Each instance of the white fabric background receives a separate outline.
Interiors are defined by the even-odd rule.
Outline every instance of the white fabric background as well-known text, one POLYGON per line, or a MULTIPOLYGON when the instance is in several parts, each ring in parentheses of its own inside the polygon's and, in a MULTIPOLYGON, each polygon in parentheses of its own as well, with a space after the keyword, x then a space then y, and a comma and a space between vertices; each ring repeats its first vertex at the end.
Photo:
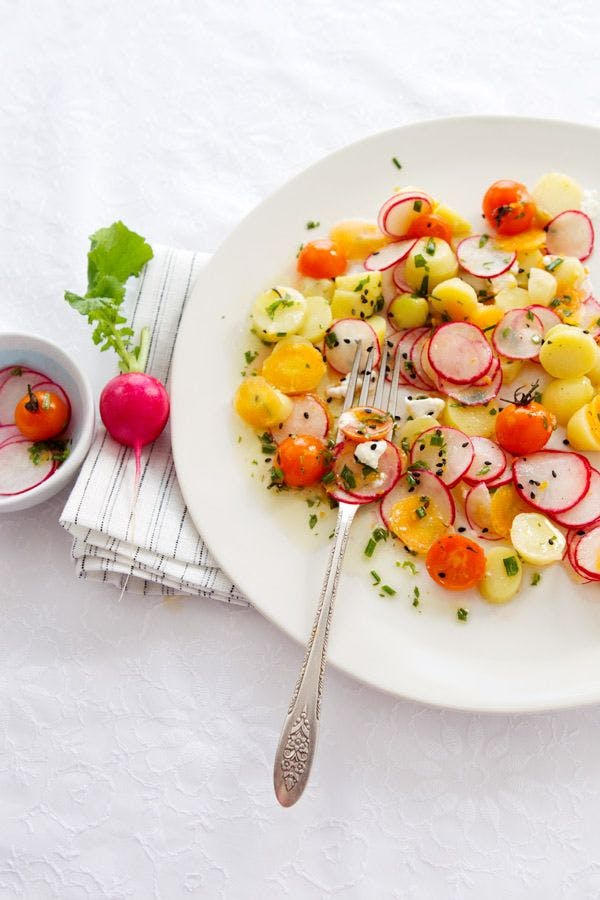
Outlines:
MULTIPOLYGON (((195 599, 164 603, 130 596, 118 604, 113 588, 76 582, 69 556, 70 539, 56 524, 65 493, 42 508, 0 519, 0 897, 51 898, 357 898, 590 898, 600 896, 600 712, 593 709, 534 716, 496 717, 439 712, 381 695, 331 671, 328 678, 320 751, 308 793, 294 810, 279 810, 271 791, 272 754, 302 651, 255 613, 195 599)), ((113 370, 113 361, 94 352, 86 326, 62 302, 62 289, 82 286, 88 233, 119 216, 154 242, 210 251, 257 201, 307 164, 352 140, 401 123, 448 114, 507 113, 544 115, 600 124, 597 2, 437 2, 259 2, 116 0, 0 0, 0 326, 30 328, 53 336, 86 365, 98 389, 113 370)))

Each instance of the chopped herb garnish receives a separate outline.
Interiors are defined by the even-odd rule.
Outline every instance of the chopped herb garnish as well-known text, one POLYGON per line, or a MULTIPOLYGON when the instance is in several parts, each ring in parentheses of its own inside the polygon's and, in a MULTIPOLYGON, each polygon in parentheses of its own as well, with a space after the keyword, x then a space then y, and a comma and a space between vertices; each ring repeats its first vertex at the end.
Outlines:
POLYGON ((250 365, 259 355, 257 351, 253 351, 247 350, 244 354, 245 360, 247 365, 250 365))
MULTIPOLYGON (((265 311, 270 319, 274 320, 276 312, 280 307, 284 308, 288 308, 294 305, 294 302, 287 293, 282 296, 280 294, 279 298, 265 308, 265 311)), ((272 289, 277 293, 278 293, 277 289, 272 289)))
POLYGON ((491 468, 492 467, 488 464, 484 464, 478 472, 476 472, 476 477, 482 477, 486 475, 490 472, 491 468))
POLYGON ((325 335, 325 343, 327 347, 332 348, 338 346, 339 342, 335 332, 331 331, 325 335))
POLYGON ((430 236, 425 247, 425 252, 432 257, 435 253, 436 247, 434 239, 430 236))
POLYGON ((44 441, 39 441, 32 444, 28 451, 30 458, 34 465, 39 465, 42 461, 46 461, 50 459, 60 464, 66 460, 70 453, 70 439, 52 439, 44 441))
POLYGON ((13 376, 18 377, 22 376, 23 372, 22 368, 17 366, 10 371, 10 375, 13 376))
POLYGON ((423 255, 419 253, 414 258, 414 263, 416 268, 424 268, 428 269, 429 267, 427 261, 423 255))
POLYGON ((356 479, 354 473, 345 464, 340 474, 340 477, 346 490, 351 490, 356 487, 356 479))
POLYGON ((445 446, 445 441, 443 435, 436 432, 430 438, 429 442, 431 446, 437 446, 441 448, 445 446))
POLYGON ((381 527, 377 527, 373 532, 373 538, 378 542, 382 540, 388 540, 389 533, 386 528, 381 527))
POLYGON ((502 559, 505 569, 507 576, 514 576, 518 574, 519 570, 519 565, 517 560, 515 556, 502 559))
POLYGON ((415 513, 419 519, 421 519, 425 518, 426 514, 426 509, 424 506, 420 506, 416 508, 415 513))
POLYGON ((381 586, 381 591, 385 594, 389 596, 393 596, 396 594, 396 590, 394 589, 390 586, 386 584, 381 586))
POLYGON ((324 484, 329 484, 335 480, 335 476, 333 472, 329 471, 329 472, 325 473, 320 481, 324 484))
POLYGON ((417 569, 414 563, 410 560, 406 560, 401 563, 397 563, 401 568, 409 570, 413 576, 417 574, 417 569))
POLYGON ((420 296, 427 296, 429 287, 429 275, 427 274, 422 278, 421 286, 419 292, 420 296))
POLYGON ((460 621, 467 621, 469 613, 468 609, 462 607, 457 609, 457 619, 460 621))
POLYGON ((381 583, 381 578, 378 573, 374 570, 371 570, 370 573, 373 579, 373 585, 375 586, 381 583))
POLYGON ((397 169, 402 169, 402 165, 396 157, 392 157, 392 162, 397 169))
POLYGON ((313 514, 310 515, 309 520, 309 527, 312 531, 314 528, 317 523, 318 519, 317 515, 313 513, 313 514))
POLYGON ((315 221, 311 220, 306 223, 306 228, 307 230, 311 230, 319 227, 320 223, 319 221, 315 221))
POLYGON ((401 449, 406 453, 410 453, 410 445, 409 441, 407 437, 403 437, 400 442, 401 449))
POLYGON ((541 574, 538 572, 534 572, 531 579, 531 584, 532 586, 536 586, 540 583, 541 579, 541 574))
POLYGON ((545 266, 547 272, 551 272, 558 268, 563 262, 563 258, 558 257, 545 266))
POLYGON ((371 558, 376 548, 376 541, 370 538, 365 548, 364 553, 368 558, 371 558))
POLYGON ((478 244, 478 248, 483 248, 485 245, 489 240, 489 235, 485 234, 482 234, 480 238, 478 244))
POLYGON ((418 607, 420 600, 420 593, 419 589, 416 585, 413 590, 413 599, 412 603, 413 607, 418 607))

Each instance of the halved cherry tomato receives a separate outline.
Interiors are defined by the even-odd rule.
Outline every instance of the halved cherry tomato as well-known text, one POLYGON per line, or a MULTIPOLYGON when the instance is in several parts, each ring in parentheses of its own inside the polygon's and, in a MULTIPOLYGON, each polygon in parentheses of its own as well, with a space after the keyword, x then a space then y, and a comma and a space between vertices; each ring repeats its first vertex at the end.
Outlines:
POLYGON ((339 424, 342 431, 347 438, 357 443, 381 440, 387 438, 393 428, 394 420, 391 414, 385 411, 371 407, 353 407, 342 414, 339 424))
POLYGON ((347 259, 339 247, 331 240, 324 239, 310 242, 303 247, 298 256, 297 269, 303 275, 317 279, 333 278, 345 273, 347 266, 347 259))
POLYGON ((476 543, 460 534, 450 534, 437 539, 427 553, 426 564, 429 575, 435 582, 449 590, 454 591, 464 590, 475 586, 484 575, 486 562, 485 554, 482 548, 476 543))
POLYGON ((556 417, 536 401, 531 401, 525 404, 511 404, 500 411, 496 418, 496 440, 506 450, 515 455, 523 455, 541 450, 546 444, 556 426, 556 417))
POLYGON ((325 445, 320 439, 306 435, 297 435, 286 438, 279 446, 277 456, 277 463, 282 473, 284 483, 290 487, 303 487, 313 485, 319 482, 330 466, 330 454, 325 445))
POLYGON ((452 236, 452 231, 448 224, 440 217, 434 214, 422 214, 412 221, 406 236, 408 238, 435 237, 440 238, 450 243, 452 236))
POLYGON ((485 193, 483 200, 483 213, 489 225, 502 235, 512 235, 519 234, 529 229, 533 221, 536 210, 535 205, 525 185, 511 180, 501 180, 492 184, 485 193))
POLYGON ((15 423, 17 427, 26 438, 33 441, 39 441, 48 440, 57 436, 66 428, 70 417, 70 410, 68 405, 61 396, 49 391, 33 391, 28 384, 28 393, 18 403, 15 409, 15 423))

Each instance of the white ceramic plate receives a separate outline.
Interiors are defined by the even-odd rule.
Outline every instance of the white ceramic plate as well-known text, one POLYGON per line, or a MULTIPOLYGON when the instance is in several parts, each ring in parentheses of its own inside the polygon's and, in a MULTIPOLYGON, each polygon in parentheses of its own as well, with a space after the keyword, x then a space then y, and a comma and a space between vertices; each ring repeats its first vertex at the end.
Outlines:
MULTIPOLYGON (((379 205, 398 183, 420 186, 478 222, 483 191, 493 181, 506 176, 531 184, 545 171, 569 172, 588 188, 599 187, 600 130, 556 121, 503 118, 467 118, 434 121, 391 130, 350 146, 311 167, 267 199, 238 226, 201 273, 183 319, 175 351, 172 390, 173 445, 179 482, 195 522, 223 569, 262 613, 299 641, 306 642, 326 559, 331 517, 309 531, 307 507, 296 498, 272 496, 258 481, 264 467, 257 444, 251 443, 231 412, 232 397, 240 379, 250 304, 257 293, 269 286, 307 236, 304 223, 318 218, 322 227, 308 236, 324 235, 334 221, 355 216, 374 218, 379 205), (401 173, 392 164, 392 156, 402 161, 401 173), (202 385, 200 401, 189 400, 202 385)), ((474 594, 449 596, 426 579, 395 566, 389 550, 378 551, 369 565, 360 558, 373 513, 366 511, 358 525, 341 582, 330 641, 330 661, 348 673, 381 689, 431 704, 479 711, 528 711, 573 706, 600 700, 600 610, 598 585, 576 587, 560 566, 544 571, 541 585, 526 588, 513 603, 501 608, 487 605, 474 594), (374 567, 399 591, 392 600, 379 597, 367 572, 374 567), (462 624, 455 619, 457 605, 470 608, 469 622, 462 624), (411 603, 415 584, 420 586, 422 601, 416 610, 411 603)), ((600 284, 599 263, 591 261, 592 279, 600 284)))

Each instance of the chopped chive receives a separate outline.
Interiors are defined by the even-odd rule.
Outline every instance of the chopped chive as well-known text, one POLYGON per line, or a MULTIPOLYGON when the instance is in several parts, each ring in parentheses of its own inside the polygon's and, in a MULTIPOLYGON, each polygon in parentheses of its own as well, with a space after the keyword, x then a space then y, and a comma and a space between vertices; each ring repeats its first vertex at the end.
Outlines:
POLYGON ((364 553, 368 558, 371 558, 376 548, 376 541, 370 538, 365 548, 364 553))
POLYGON ((541 579, 541 574, 538 572, 534 572, 531 579, 531 584, 532 586, 536 586, 540 583, 541 579))
POLYGON ((511 556, 503 559, 503 563, 508 576, 514 576, 518 574, 519 570, 519 565, 517 560, 515 556, 511 556))
POLYGON ((306 228, 307 230, 311 230, 319 227, 320 223, 319 221, 315 221, 311 220, 306 223, 306 228))
POLYGON ((469 613, 468 609, 462 607, 457 609, 457 619, 460 621, 467 621, 469 613))
POLYGON ((382 585, 381 587, 381 591, 385 594, 389 596, 393 596, 396 594, 396 590, 391 587, 388 585, 382 585))
POLYGON ((381 578, 378 573, 374 570, 371 570, 370 573, 373 579, 373 586, 377 585, 381 583, 381 578))
POLYGON ((402 169, 402 165, 396 157, 392 157, 392 162, 397 169, 402 169))
POLYGON ((401 563, 397 563, 401 568, 408 569, 412 575, 417 575, 417 569, 415 565, 412 561, 406 560, 401 563))
POLYGON ((313 513, 313 514, 310 515, 309 520, 309 526, 311 530, 314 529, 314 528, 317 523, 318 519, 317 515, 313 513))

